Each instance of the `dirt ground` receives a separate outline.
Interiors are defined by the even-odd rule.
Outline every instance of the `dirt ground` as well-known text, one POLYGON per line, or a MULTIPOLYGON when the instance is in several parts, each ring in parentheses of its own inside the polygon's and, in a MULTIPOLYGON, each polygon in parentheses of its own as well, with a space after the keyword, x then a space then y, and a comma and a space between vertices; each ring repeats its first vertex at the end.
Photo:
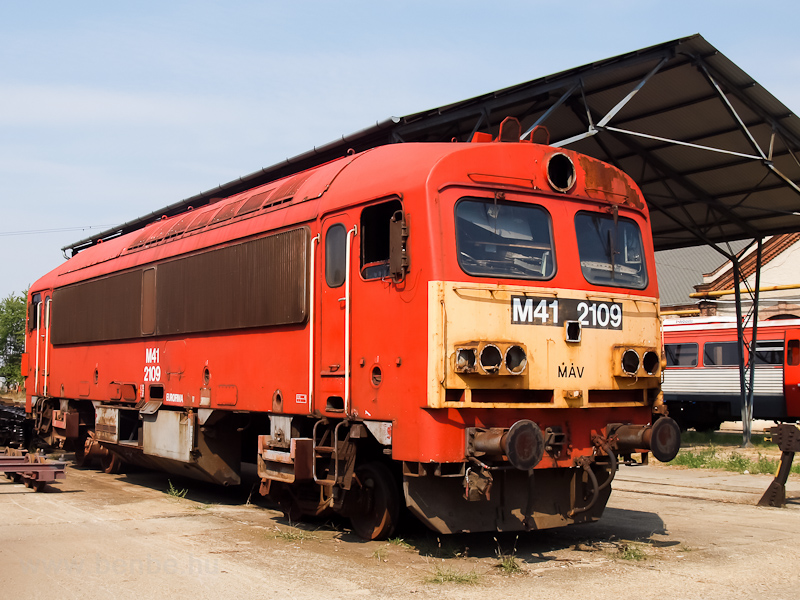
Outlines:
POLYGON ((350 533, 344 521, 291 524, 253 492, 253 479, 236 489, 224 489, 148 471, 111 475, 70 467, 66 479, 40 494, 0 478, 0 596, 7 598, 151 598, 314 598, 532 598, 590 597, 601 600, 633 595, 638 599, 693 598, 730 600, 763 597, 779 600, 797 598, 800 581, 800 482, 793 478, 788 487, 790 499, 784 510, 753 506, 772 478, 652 466, 621 469, 609 506, 599 523, 516 535, 477 534, 439 537, 419 527, 405 527, 392 542, 363 542, 350 533), (507 574, 498 555, 512 556, 520 572, 507 574), (170 487, 187 492, 184 499, 167 494, 170 487))

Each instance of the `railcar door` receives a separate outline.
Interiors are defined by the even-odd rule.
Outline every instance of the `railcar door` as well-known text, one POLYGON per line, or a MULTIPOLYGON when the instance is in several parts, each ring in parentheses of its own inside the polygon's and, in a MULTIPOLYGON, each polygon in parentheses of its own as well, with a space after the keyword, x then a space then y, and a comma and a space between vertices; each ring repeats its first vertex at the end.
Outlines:
POLYGON ((322 250, 316 276, 319 299, 319 324, 316 342, 318 349, 319 362, 316 370, 316 382, 312 408, 332 415, 345 413, 349 407, 350 347, 350 293, 353 274, 352 263, 353 240, 357 232, 353 218, 345 213, 326 218, 323 223, 320 245, 322 250))
POLYGON ((784 392, 786 404, 786 413, 788 417, 800 418, 800 329, 790 329, 785 332, 784 373, 784 392))

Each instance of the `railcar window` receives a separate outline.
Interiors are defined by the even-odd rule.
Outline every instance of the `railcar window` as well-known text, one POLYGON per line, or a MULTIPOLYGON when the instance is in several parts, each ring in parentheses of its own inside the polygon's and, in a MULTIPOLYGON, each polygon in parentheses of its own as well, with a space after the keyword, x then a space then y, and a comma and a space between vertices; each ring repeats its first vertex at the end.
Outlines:
POLYGON ((694 343, 681 343, 677 344, 665 344, 665 350, 667 361, 667 366, 692 367, 697 366, 698 350, 698 344, 694 343))
POLYGON ((516 203, 503 203, 475 198, 460 199, 455 208, 457 253, 459 264, 466 273, 476 276, 505 277, 519 279, 548 279, 554 276, 556 266, 552 238, 551 216, 540 206, 516 203))
POLYGON ((393 214, 403 208, 399 200, 394 200, 376 205, 367 207, 362 210, 360 227, 361 241, 361 274, 364 279, 378 279, 386 277, 390 274, 390 224, 393 214))
POLYGON ((595 213, 579 212, 575 218, 575 226, 582 272, 588 282, 598 285, 638 289, 645 289, 648 281, 640 230, 637 224, 630 219, 619 217, 615 221, 613 217, 595 213))
POLYGON ((704 356, 703 361, 705 366, 735 366, 739 364, 738 351, 738 343, 734 341, 729 342, 709 342, 704 344, 704 356))
POLYGON ((787 341, 787 364, 793 366, 800 364, 800 340, 792 339, 787 341))
POLYGON ((345 227, 341 224, 335 224, 328 229, 325 239, 325 273, 327 285, 332 288, 340 287, 345 282, 346 268, 346 251, 347 235, 345 227))
POLYGON ((783 340, 779 340, 769 341, 765 340, 756 342, 755 364, 783 365, 783 340))

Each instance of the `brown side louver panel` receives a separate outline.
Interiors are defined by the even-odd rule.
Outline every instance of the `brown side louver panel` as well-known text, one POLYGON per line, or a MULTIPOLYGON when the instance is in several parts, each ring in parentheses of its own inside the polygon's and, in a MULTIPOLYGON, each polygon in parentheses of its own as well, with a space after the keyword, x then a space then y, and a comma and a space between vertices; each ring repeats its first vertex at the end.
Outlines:
POLYGON ((56 345, 63 344, 123 339, 141 336, 141 322, 142 274, 140 270, 95 281, 68 286, 54 290, 53 299, 52 343, 56 345))
POLYGON ((157 335, 165 335, 302 323, 306 318, 306 294, 308 230, 303 228, 282 233, 158 265, 157 276, 157 335))
POLYGON ((309 237, 307 228, 294 230, 164 263, 127 273, 56 289, 53 296, 52 341, 54 345, 128 339, 150 334, 165 335, 303 323, 307 318, 307 264, 309 237))

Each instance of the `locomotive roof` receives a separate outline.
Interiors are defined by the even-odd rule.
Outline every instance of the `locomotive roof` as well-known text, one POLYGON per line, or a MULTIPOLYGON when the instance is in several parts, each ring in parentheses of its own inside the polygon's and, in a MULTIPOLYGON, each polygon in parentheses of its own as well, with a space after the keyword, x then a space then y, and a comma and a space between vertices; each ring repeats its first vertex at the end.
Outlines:
POLYGON ((79 241, 62 249, 75 253, 97 242, 139 229, 164 215, 173 215, 316 166, 346 155, 351 150, 358 152, 381 145, 402 142, 468 141, 475 132, 497 133, 500 122, 509 115, 519 118, 525 132, 539 123, 548 127, 554 146, 564 146, 615 165, 634 178, 648 201, 656 250, 750 238, 800 230, 800 118, 698 34, 600 61, 438 108, 402 117, 393 117, 335 141, 79 241))
MULTIPOLYGON (((346 208, 363 199, 394 193, 405 193, 430 185, 432 173, 436 172, 449 183, 454 170, 460 174, 466 169, 484 167, 487 159, 508 158, 508 150, 522 152, 530 160, 517 163, 528 169, 523 175, 534 179, 520 179, 542 194, 562 195, 547 189, 544 161, 540 161, 539 170, 534 166, 542 154, 552 154, 556 151, 540 144, 491 142, 463 144, 445 143, 411 144, 384 146, 342 158, 277 181, 273 181, 181 213, 150 220, 140 229, 122 232, 78 253, 35 282, 32 290, 60 287, 204 249, 259 235, 266 231, 300 225, 316 219, 319 215, 346 208)), ((585 179, 579 178, 573 193, 591 201, 608 202, 598 193, 604 186, 611 190, 617 183, 629 190, 630 177, 620 173, 619 179, 611 178, 587 192, 585 179)), ((617 191, 615 203, 626 210, 637 211, 645 208, 640 201, 620 203, 617 191)), ((587 161, 581 160, 578 168, 585 169, 587 161)))

